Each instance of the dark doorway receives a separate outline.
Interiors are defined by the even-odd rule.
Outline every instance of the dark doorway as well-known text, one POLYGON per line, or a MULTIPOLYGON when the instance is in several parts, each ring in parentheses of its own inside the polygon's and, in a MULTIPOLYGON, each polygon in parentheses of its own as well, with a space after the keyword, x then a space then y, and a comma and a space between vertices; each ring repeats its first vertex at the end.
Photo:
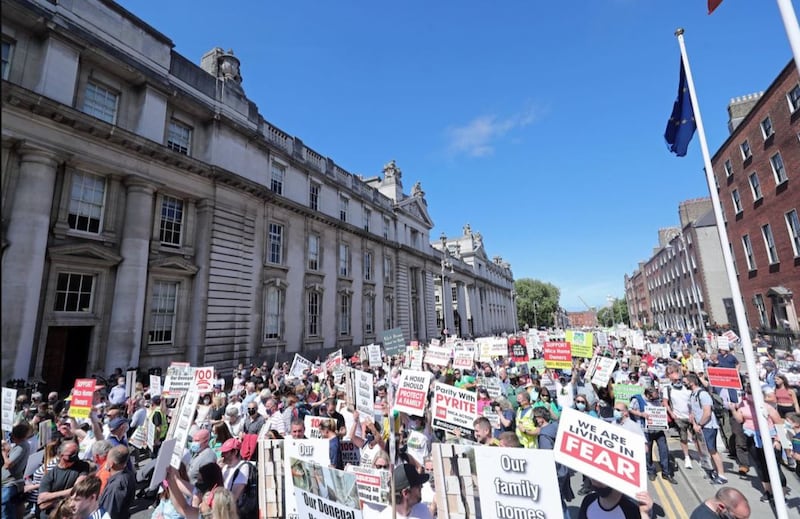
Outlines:
POLYGON ((46 388, 50 391, 67 392, 73 387, 76 378, 84 378, 86 374, 92 327, 49 327, 45 351, 42 373, 46 388))

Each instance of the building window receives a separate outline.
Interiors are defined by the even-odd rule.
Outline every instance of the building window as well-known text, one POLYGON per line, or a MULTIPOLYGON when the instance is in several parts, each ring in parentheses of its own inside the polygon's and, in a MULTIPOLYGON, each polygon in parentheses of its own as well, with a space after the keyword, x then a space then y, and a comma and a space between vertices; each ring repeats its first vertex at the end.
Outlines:
POLYGON ((419 234, 420 234, 417 230, 413 229, 411 229, 410 233, 411 247, 416 248, 420 247, 419 246, 419 234))
POLYGON ((749 180, 754 201, 758 201, 762 198, 762 194, 758 177, 756 172, 754 172, 749 176, 749 180))
POLYGON ((339 244, 339 276, 344 277, 349 276, 350 256, 349 246, 345 244, 339 244))
POLYGON ((153 284, 151 308, 151 316, 149 332, 149 344, 172 344, 174 336, 173 331, 176 312, 178 282, 170 282, 158 281, 153 284))
POLYGON ((756 264, 751 241, 749 235, 744 235, 742 238, 742 243, 747 265, 749 271, 753 271, 756 270, 756 264))
POLYGON ((764 140, 766 140, 774 134, 774 130, 771 119, 768 115, 764 120, 761 121, 760 125, 762 133, 764 140))
POLYGON ((167 141, 167 147, 172 150, 185 155, 189 155, 191 144, 192 128, 174 119, 169 122, 167 141))
POLYGON ((370 295, 364 296, 364 331, 365 335, 373 335, 375 332, 374 320, 375 310, 375 297, 370 295))
POLYGON ((92 309, 93 287, 94 277, 90 275, 71 273, 59 273, 57 278, 56 299, 54 307, 54 311, 61 312, 90 312, 92 309))
POLYGON ((741 213, 743 209, 741 201, 740 195, 737 189, 733 189, 731 193, 732 200, 734 209, 736 214, 741 213))
POLYGON ((105 190, 105 178, 89 174, 76 172, 73 176, 72 180, 68 220, 68 224, 71 229, 97 234, 100 232, 104 206, 105 190))
POLYGON ((363 215, 363 228, 364 230, 369 232, 370 230, 370 222, 372 215, 372 214, 371 210, 365 207, 364 206, 363 215))
POLYGON ((371 282, 374 278, 373 253, 370 251, 365 251, 364 256, 364 262, 363 266, 364 274, 364 279, 371 282))
POLYGON ((317 211, 319 210, 319 203, 320 191, 321 187, 319 183, 311 182, 309 186, 309 206, 312 210, 317 211))
POLYGON ((457 291, 457 286, 451 286, 451 303, 453 304, 457 304, 458 300, 457 291))
POLYGON ((748 140, 746 140, 740 144, 740 149, 742 156, 743 160, 747 160, 748 159, 752 156, 752 152, 748 140))
POLYGON ((733 171, 732 166, 730 159, 728 159, 724 162, 724 166, 725 176, 729 177, 733 175, 733 171))
POLYGON ((797 210, 793 209, 785 214, 786 223, 793 249, 794 257, 800 257, 800 221, 797 210))
POLYGON ((308 253, 307 266, 308 270, 316 271, 319 270, 320 264, 320 237, 317 235, 308 235, 308 253))
POLYGON ((729 243, 729 249, 730 253, 734 266, 734 270, 737 276, 739 275, 738 266, 737 262, 736 261, 736 256, 734 253, 734 249, 732 243, 729 243))
POLYGON ((316 291, 309 291, 307 294, 307 318, 306 335, 309 337, 319 337, 320 306, 320 293, 316 291))
POLYGON ((115 124, 119 97, 117 93, 99 84, 89 81, 86 86, 83 107, 83 111, 88 114, 98 118, 111 124, 115 124))
POLYGON ((180 247, 181 243, 181 234, 183 222, 183 201, 179 199, 165 195, 162 199, 160 227, 160 241, 162 245, 173 247, 180 247))
POLYGON ((764 301, 762 294, 756 294, 754 297, 754 303, 758 312, 759 317, 759 321, 762 326, 766 326, 768 322, 768 318, 764 301))
POLYGON ((788 180, 785 167, 780 152, 778 152, 770 158, 770 163, 772 167, 776 182, 777 186, 788 180))
POLYGON ((283 187, 285 175, 285 167, 276 163, 272 163, 271 173, 271 177, 270 190, 277 194, 282 195, 283 193, 283 187))
POLYGON ((388 284, 392 283, 394 278, 393 265, 392 259, 388 256, 384 256, 383 270, 384 278, 384 282, 388 284))
POLYGON ((771 228, 771 224, 766 224, 761 227, 762 234, 767 252, 768 258, 770 265, 775 264, 779 262, 779 260, 773 234, 771 228))
POLYGON ((266 312, 265 335, 265 339, 281 339, 283 332, 283 323, 284 293, 280 288, 273 286, 268 286, 266 293, 266 312))
POLYGON ((14 48, 14 46, 11 42, 3 40, 2 43, 2 63, 0 71, 2 79, 5 80, 9 79, 10 66, 14 48))
POLYGON ((282 264, 283 256, 282 257, 283 249, 282 244, 283 230, 283 226, 279 224, 270 223, 269 228, 269 245, 268 262, 274 264, 282 264))
POLYGON ((339 336, 350 336, 351 316, 351 296, 346 293, 341 293, 339 296, 339 336))
POLYGON ((390 222, 389 218, 385 217, 383 219, 383 232, 382 234, 385 239, 389 239, 390 237, 390 222))
POLYGON ((800 109, 800 85, 795 85, 787 94, 787 101, 788 101, 791 113, 793 113, 800 109))
POLYGON ((347 222, 348 214, 349 203, 349 199, 340 194, 339 203, 339 219, 344 222, 347 222))

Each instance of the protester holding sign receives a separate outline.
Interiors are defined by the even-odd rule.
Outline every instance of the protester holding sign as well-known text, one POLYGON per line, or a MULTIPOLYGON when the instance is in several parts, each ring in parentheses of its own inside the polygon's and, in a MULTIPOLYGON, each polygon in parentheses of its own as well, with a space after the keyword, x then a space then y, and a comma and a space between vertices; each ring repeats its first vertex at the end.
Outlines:
POLYGON ((641 491, 636 494, 637 503, 625 496, 619 491, 598 480, 592 479, 593 492, 587 495, 582 502, 576 519, 602 519, 606 518, 643 519, 650 519, 650 512, 653 506, 653 502, 648 492, 641 491))

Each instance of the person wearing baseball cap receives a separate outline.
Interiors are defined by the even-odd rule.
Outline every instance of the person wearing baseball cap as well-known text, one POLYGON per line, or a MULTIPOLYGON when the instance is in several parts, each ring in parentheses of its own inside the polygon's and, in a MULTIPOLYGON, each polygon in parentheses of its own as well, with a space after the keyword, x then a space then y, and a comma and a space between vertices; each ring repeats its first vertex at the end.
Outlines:
POLYGON ((254 468, 248 463, 242 463, 240 455, 241 442, 235 438, 230 438, 223 443, 220 450, 222 471, 225 488, 231 491, 235 500, 238 501, 244 490, 248 480, 250 470, 254 468))
MULTIPOLYGON (((396 519, 433 519, 428 507, 421 500, 422 485, 428 481, 429 475, 420 473, 410 463, 405 463, 394 468, 392 475, 395 497, 396 519)), ((380 519, 388 519, 393 517, 393 511, 391 506, 387 506, 380 514, 380 519)))

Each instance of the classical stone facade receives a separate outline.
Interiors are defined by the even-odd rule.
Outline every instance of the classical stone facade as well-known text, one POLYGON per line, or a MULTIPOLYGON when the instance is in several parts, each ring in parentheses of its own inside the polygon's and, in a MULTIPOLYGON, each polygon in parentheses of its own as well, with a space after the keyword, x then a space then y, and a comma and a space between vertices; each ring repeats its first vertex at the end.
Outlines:
MULTIPOLYGON (((197 65, 175 52, 169 39, 110 0, 56 3, 45 0, 4 0, 2 16, 2 342, 2 378, 43 378, 52 388, 65 389, 75 377, 135 366, 149 368, 180 360, 227 369, 238 363, 285 357, 299 351, 312 359, 338 347, 348 351, 379 340, 384 329, 400 328, 407 340, 425 341, 440 334, 436 311, 444 264, 441 249, 431 244, 432 218, 420 183, 406 195, 400 169, 393 160, 371 179, 354 175, 265 120, 243 90, 241 65, 231 50, 211 49, 197 65)), ((445 279, 456 287, 451 333, 479 335, 515 329, 511 268, 501 260, 489 260, 478 233, 464 234, 460 254, 449 258, 445 279)))

